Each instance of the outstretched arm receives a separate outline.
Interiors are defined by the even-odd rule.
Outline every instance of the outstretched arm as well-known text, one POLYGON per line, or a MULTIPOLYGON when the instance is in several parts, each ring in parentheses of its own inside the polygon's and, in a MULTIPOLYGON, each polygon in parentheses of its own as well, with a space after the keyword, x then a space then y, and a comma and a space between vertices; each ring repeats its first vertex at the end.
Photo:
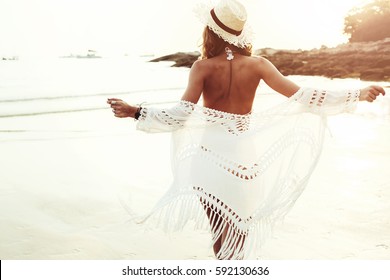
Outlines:
POLYGON ((338 91, 330 91, 321 89, 305 88, 301 88, 281 74, 273 64, 266 59, 263 58, 261 62, 261 75, 266 84, 279 93, 284 95, 287 97, 295 96, 295 100, 309 107, 314 112, 322 112, 335 114, 347 111, 352 111, 358 101, 364 101, 373 102, 380 94, 385 95, 385 91, 382 86, 372 85, 362 89, 338 91))
POLYGON ((120 99, 112 98, 107 101, 113 109, 115 117, 122 118, 130 117, 140 120, 137 124, 137 129, 147 132, 170 132, 183 127, 185 122, 187 121, 193 110, 193 103, 183 100, 174 106, 166 109, 149 107, 136 107, 128 104, 120 99))
POLYGON ((277 92, 287 97, 290 97, 299 90, 300 87, 280 73, 276 67, 268 60, 264 58, 261 58, 261 63, 259 64, 260 68, 260 73, 261 77, 268 86, 277 92))
POLYGON ((142 108, 140 107, 130 105, 120 99, 114 98, 108 99, 107 102, 111 107, 114 113, 115 117, 122 118, 130 117, 132 118, 139 119, 137 126, 138 129, 148 132, 169 132, 181 128, 188 119, 192 112, 193 108, 192 104, 197 103, 203 90, 203 86, 204 72, 198 62, 195 62, 190 72, 188 85, 182 97, 182 101, 173 107, 166 109, 147 107, 142 108))
MULTIPOLYGON (((200 97, 203 90, 204 72, 199 62, 197 60, 191 68, 187 87, 181 99, 187 101, 191 102, 196 104, 199 100, 200 97)), ((113 111, 115 117, 122 118, 130 117, 135 118, 140 111, 141 108, 138 106, 133 106, 125 102, 121 99, 115 98, 110 98, 106 101, 111 107, 113 111)))

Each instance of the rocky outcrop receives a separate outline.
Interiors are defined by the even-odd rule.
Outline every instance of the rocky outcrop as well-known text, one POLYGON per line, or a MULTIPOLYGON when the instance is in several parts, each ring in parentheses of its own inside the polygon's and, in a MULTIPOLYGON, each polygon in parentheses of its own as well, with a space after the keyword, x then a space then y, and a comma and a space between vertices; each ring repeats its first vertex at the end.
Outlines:
POLYGON ((327 48, 325 47, 308 51, 292 51, 263 49, 256 51, 256 55, 261 55, 266 57, 285 75, 307 75, 324 76, 332 78, 359 78, 363 80, 380 81, 390 81, 390 38, 384 40, 375 42, 357 43, 340 45, 334 48, 327 48))
POLYGON ((171 66, 176 67, 191 67, 194 62, 199 58, 200 54, 199 52, 179 52, 177 53, 168 55, 157 58, 150 61, 151 62, 169 61, 173 61, 176 63, 171 66))
MULTIPOLYGON (((323 47, 319 49, 307 50, 279 50, 268 48, 260 49, 254 52, 254 55, 263 56, 270 60, 284 75, 300 75, 323 76, 331 78, 360 78, 361 80, 380 81, 390 81, 390 38, 381 41, 360 43, 351 43, 345 44, 332 48, 323 47)), ((151 61, 173 61, 177 62, 172 66, 178 66, 191 67, 192 63, 197 60, 200 54, 196 51, 191 53, 178 53, 158 58, 151 61)))

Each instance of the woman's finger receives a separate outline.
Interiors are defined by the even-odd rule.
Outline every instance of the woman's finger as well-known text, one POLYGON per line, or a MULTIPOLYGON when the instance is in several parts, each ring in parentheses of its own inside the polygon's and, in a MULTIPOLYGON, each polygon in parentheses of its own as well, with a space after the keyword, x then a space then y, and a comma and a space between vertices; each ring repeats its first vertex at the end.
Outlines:
POLYGON ((380 92, 383 96, 385 93, 384 88, 380 86, 375 85, 372 86, 378 93, 379 96, 380 92))
POLYGON ((376 98, 377 96, 377 94, 375 93, 370 92, 369 94, 370 100, 371 98, 373 102, 376 98))
POLYGON ((119 112, 115 112, 114 115, 115 117, 120 118, 122 117, 122 114, 119 112))
POLYGON ((376 96, 378 96, 380 93, 377 89, 373 88, 371 89, 370 90, 370 94, 372 94, 376 96))
POLYGON ((116 113, 114 116, 118 118, 122 118, 126 117, 124 113, 120 112, 121 113, 116 113))
POLYGON ((122 100, 117 98, 109 98, 108 100, 107 98, 107 103, 110 104, 115 104, 119 102, 122 102, 122 100))

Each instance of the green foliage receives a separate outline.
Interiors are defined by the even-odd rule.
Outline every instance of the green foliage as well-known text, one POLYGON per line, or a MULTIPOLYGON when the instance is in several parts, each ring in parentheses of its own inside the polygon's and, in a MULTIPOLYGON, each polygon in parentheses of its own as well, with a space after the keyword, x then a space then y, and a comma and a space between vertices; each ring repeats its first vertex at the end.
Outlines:
POLYGON ((390 36, 390 0, 375 0, 370 3, 362 7, 352 9, 345 18, 344 29, 344 33, 350 35, 349 42, 359 42, 376 41, 384 39, 390 36))

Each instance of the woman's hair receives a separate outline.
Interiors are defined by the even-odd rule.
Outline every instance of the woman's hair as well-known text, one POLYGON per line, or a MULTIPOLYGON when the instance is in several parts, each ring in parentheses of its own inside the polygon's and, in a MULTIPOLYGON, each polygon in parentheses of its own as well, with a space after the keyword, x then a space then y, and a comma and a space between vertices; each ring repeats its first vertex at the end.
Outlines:
POLYGON ((249 45, 243 48, 240 48, 229 43, 225 41, 216 34, 209 28, 206 26, 203 33, 202 55, 201 58, 203 59, 207 58, 211 58, 219 55, 225 51, 225 47, 229 47, 230 48, 234 51, 246 56, 251 56, 252 52, 252 45, 249 45))

